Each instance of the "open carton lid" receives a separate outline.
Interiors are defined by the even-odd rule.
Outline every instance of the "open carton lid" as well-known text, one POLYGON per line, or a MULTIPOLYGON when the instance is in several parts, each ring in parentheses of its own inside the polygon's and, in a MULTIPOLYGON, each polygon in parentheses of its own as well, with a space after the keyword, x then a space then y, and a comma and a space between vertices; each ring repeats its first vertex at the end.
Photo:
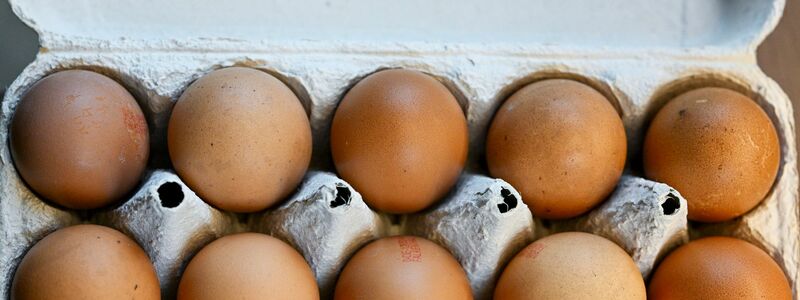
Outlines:
POLYGON ((180 0, 168 1, 146 0, 82 0, 60 1, 38 0, 10 0, 14 13, 39 33, 41 46, 51 51, 104 50, 124 50, 277 51, 290 48, 293 52, 311 51, 346 50, 350 52, 392 53, 400 49, 407 52, 462 52, 511 53, 523 55, 532 53, 573 54, 643 53, 719 57, 751 57, 758 45, 778 22, 786 0, 656 0, 640 1, 618 0, 508 0, 490 1, 468 0, 416 0, 394 1, 354 0, 306 0, 302 1, 260 0, 180 0))

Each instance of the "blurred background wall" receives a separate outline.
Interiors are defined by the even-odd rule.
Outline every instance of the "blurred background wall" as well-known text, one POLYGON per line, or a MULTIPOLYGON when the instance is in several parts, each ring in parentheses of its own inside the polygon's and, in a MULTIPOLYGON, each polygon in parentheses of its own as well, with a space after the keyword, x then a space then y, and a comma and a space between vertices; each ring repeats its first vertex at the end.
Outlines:
POLYGON ((38 38, 35 32, 22 23, 11 11, 9 3, 5 0, 0 0, 0 91, 4 90, 24 68, 28 64, 34 59, 38 49, 38 38))

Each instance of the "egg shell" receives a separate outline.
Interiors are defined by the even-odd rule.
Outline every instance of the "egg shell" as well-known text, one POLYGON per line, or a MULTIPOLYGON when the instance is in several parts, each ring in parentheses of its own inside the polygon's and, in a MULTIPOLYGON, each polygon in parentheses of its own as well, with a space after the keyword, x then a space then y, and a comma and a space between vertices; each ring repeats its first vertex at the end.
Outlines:
POLYGON ((727 237, 709 237, 693 241, 675 250, 664 259, 654 273, 648 288, 648 298, 656 300, 663 299, 702 299, 706 300, 739 299, 792 299, 792 291, 782 270, 764 251, 749 243, 738 239, 727 237))
POLYGON ((780 146, 775 128, 766 113, 749 97, 729 89, 709 87, 692 90, 676 97, 661 108, 651 123, 644 142, 644 168, 647 177, 673 186, 687 199, 689 207, 689 219, 704 222, 716 222, 728 220, 744 214, 761 202, 770 190, 776 177, 780 161, 780 146))
POLYGON ((241 233, 223 237, 204 247, 188 264, 182 276, 178 290, 177 299, 208 300, 225 299, 319 299, 319 293, 313 273, 304 259, 294 248, 283 242, 267 235, 255 233, 241 233))
POLYGON ((110 78, 94 72, 81 70, 71 70, 54 73, 40 80, 31 88, 19 103, 10 126, 10 148, 15 165, 20 175, 33 190, 48 200, 65 207, 75 209, 91 209, 103 207, 121 199, 137 185, 146 166, 150 148, 147 122, 137 102, 125 88, 110 78))
POLYGON ((621 248, 609 240, 592 234, 579 232, 566 232, 547 236, 529 245, 514 257, 503 272, 495 288, 494 300, 535 299, 646 299, 645 285, 638 268, 629 255, 621 248))
POLYGON ((613 190, 624 169, 627 151, 626 131, 617 112, 606 97, 588 85, 569 79, 550 79, 532 83, 516 92, 504 102, 494 117, 488 131, 486 146, 486 158, 490 174, 511 183, 522 195, 523 201, 529 206, 535 216, 546 219, 563 219, 581 215, 605 200, 613 190))
POLYGON ((419 211, 439 200, 452 188, 465 165, 468 148, 468 135, 466 118, 454 95, 441 83, 429 75, 411 70, 394 69, 377 72, 363 79, 348 91, 335 112, 330 133, 331 150, 336 169, 340 176, 354 186, 372 208, 389 213, 407 213, 419 211))
POLYGON ((333 298, 338 300, 353 299, 372 299, 376 300, 403 299, 472 299, 472 294, 465 272, 449 252, 440 246, 426 239, 412 236, 394 236, 380 239, 372 242, 361 249, 350 259, 340 274, 333 298))
POLYGON ((262 210, 282 200, 298 186, 310 163, 312 141, 309 121, 297 96, 281 81, 265 72, 250 68, 232 67, 214 71, 200 78, 185 90, 173 109, 168 126, 168 149, 173 166, 181 179, 204 200, 221 209, 234 212, 253 212, 262 210))
POLYGON ((120 232, 107 227, 96 225, 76 225, 61 229, 50 234, 36 244, 27 253, 16 271, 12 285, 10 298, 14 300, 41 299, 160 299, 160 288, 156 273, 148 257, 138 244, 120 232))

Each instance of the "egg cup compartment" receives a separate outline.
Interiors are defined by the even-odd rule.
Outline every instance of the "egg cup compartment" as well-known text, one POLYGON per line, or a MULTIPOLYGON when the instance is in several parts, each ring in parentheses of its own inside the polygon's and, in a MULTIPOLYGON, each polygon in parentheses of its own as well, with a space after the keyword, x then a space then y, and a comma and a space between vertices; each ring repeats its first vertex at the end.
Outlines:
MULTIPOLYGON (((631 32, 632 39, 621 41, 622 49, 598 42, 596 32, 584 36, 573 30, 558 38, 565 46, 492 43, 257 41, 251 35, 241 39, 156 40, 113 39, 113 30, 88 38, 71 38, 75 28, 38 13, 50 11, 35 2, 11 1, 16 12, 42 35, 43 49, 3 96, 0 139, 8 140, 8 126, 19 98, 38 80, 57 70, 87 68, 119 80, 134 96, 145 114, 150 129, 151 151, 146 178, 130 199, 110 208, 87 212, 64 210, 41 200, 24 184, 14 168, 7 143, 0 152, 0 298, 7 298, 13 272, 26 250, 54 229, 87 222, 105 224, 131 235, 148 253, 158 272, 164 298, 172 298, 185 262, 200 248, 218 236, 247 230, 268 233, 293 244, 313 267, 323 297, 331 295, 339 269, 360 246, 375 238, 393 234, 419 234, 446 246, 464 266, 478 300, 490 297, 494 279, 511 257, 530 240, 564 230, 581 230, 604 236, 622 246, 633 257, 645 277, 670 249, 692 237, 721 234, 745 239, 766 250, 786 272, 796 295, 800 262, 800 210, 797 202, 798 175, 791 103, 778 86, 760 71, 752 58, 754 46, 776 20, 784 1, 730 3, 716 34, 665 38, 664 44, 646 40, 653 34, 639 35, 636 28, 616 28, 620 32, 631 32), (256 68, 276 76, 297 94, 308 114, 313 136, 313 154, 309 171, 295 194, 286 201, 259 214, 226 214, 203 202, 171 171, 165 134, 172 107, 189 83, 218 68, 241 66, 256 68), (356 190, 330 172, 335 172, 330 154, 329 133, 334 111, 347 91, 365 76, 389 68, 417 69, 442 81, 461 103, 468 121, 470 155, 460 181, 439 204, 417 214, 397 216, 371 211, 356 190), (586 83, 605 95, 620 113, 629 140, 625 174, 610 198, 590 212, 566 221, 548 221, 532 217, 514 188, 501 180, 489 178, 484 159, 487 128, 500 105, 523 85, 549 78, 571 79, 586 83), (782 154, 780 172, 767 198, 745 216, 719 224, 686 223, 686 205, 680 194, 668 186, 637 177, 641 176, 641 147, 650 117, 674 95, 689 88, 719 84, 750 94, 770 116, 779 134, 782 154), (741 41, 732 28, 747 29, 747 37, 741 41)), ((525 27, 524 33, 512 31, 511 36, 526 40, 547 38, 526 28, 550 28, 564 23, 542 21, 541 27, 525 27)), ((186 23, 214 33, 219 26, 186 23)), ((669 37, 673 23, 657 30, 669 37)), ((578 18, 575 24, 593 23, 592 19, 578 18)), ((192 14, 206 8, 192 4, 192 14)), ((648 3, 647 6, 672 6, 669 3, 648 3)), ((601 22, 597 26, 617 26, 612 22, 601 22)), ((682 29, 706 28, 695 24, 682 29)), ((612 0, 608 7, 624 3, 612 0)))
MULTIPOLYGON (((800 247, 798 240, 799 213, 797 189, 797 178, 795 139, 791 105, 788 101, 778 101, 787 98, 773 81, 769 79, 759 70, 748 72, 744 70, 721 70, 717 68, 695 68, 669 81, 664 82, 654 93, 648 106, 644 126, 638 137, 643 140, 646 129, 656 112, 670 100, 683 93, 700 87, 718 87, 727 88, 741 93, 753 99, 764 111, 775 126, 780 144, 781 156, 776 179, 767 195, 758 205, 742 216, 728 221, 713 223, 689 221, 689 232, 691 239, 716 235, 733 236, 752 243, 765 251, 777 261, 787 275, 796 294, 798 286, 800 247)), ((641 161, 641 147, 636 157, 641 161)))
MULTIPOLYGON (((5 142, 0 156, 3 187, 1 188, 3 195, 0 202, 0 232, 4 237, 0 242, 0 297, 7 298, 14 271, 25 253, 39 240, 57 229, 86 222, 93 212, 80 212, 67 209, 48 201, 44 201, 28 187, 17 172, 10 154, 8 139, 8 127, 15 108, 24 93, 16 95, 15 101, 3 101, 2 130, 0 130, 0 136, 5 142)), ((6 96, 30 89, 39 79, 56 72, 69 69, 80 69, 92 71, 106 75, 121 84, 132 94, 143 111, 150 126, 152 118, 152 110, 148 110, 156 99, 147 98, 148 92, 136 79, 122 72, 123 68, 105 67, 106 66, 120 66, 109 61, 102 64, 86 64, 79 59, 66 59, 40 65, 29 73, 31 77, 19 83, 18 88, 7 91, 6 96)), ((151 138, 151 150, 158 147, 151 138)), ((150 135, 155 135, 151 129, 150 135)))

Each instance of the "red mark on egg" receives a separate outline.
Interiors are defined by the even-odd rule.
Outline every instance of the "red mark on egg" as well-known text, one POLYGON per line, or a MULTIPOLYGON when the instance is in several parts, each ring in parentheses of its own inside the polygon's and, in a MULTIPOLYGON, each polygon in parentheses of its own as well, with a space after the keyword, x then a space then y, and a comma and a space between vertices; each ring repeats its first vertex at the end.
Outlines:
POLYGON ((138 114, 129 106, 125 106, 123 109, 123 116, 125 124, 130 135, 132 139, 136 144, 140 143, 140 137, 145 135, 147 130, 146 122, 142 115, 138 114))
POLYGON ((74 95, 68 95, 65 99, 65 103, 66 105, 70 105, 74 103, 78 97, 74 95))
POLYGON ((420 248, 415 238, 411 237, 400 237, 398 240, 398 244, 400 248, 401 254, 401 262, 422 262, 422 253, 420 248))
POLYGON ((541 252, 545 247, 545 245, 541 243, 533 243, 525 249, 523 254, 525 258, 531 259, 535 259, 541 252))

